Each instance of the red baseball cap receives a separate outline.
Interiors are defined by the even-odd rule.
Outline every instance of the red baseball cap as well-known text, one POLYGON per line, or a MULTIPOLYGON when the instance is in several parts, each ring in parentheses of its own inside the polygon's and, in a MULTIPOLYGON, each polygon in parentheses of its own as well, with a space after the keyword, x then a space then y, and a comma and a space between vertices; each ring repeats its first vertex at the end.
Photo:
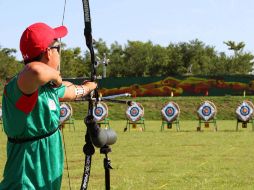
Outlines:
POLYGON ((58 38, 61 38, 67 35, 68 31, 66 27, 64 26, 60 26, 55 28, 51 28, 51 27, 44 23, 35 23, 27 28, 23 33, 20 40, 20 48, 24 61, 28 60, 32 60, 34 58, 38 56, 47 49, 54 40, 58 38))

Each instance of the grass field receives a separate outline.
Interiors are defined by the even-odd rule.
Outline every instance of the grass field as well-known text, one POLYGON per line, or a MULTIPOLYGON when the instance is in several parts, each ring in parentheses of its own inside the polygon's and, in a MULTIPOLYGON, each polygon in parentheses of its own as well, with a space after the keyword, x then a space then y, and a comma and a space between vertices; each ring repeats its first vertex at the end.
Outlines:
MULTIPOLYGON (((232 120, 221 120, 217 121, 218 127, 218 132, 213 132, 213 127, 207 128, 202 127, 203 132, 196 132, 198 121, 180 121, 181 132, 176 132, 175 126, 171 129, 166 129, 162 132, 160 132, 161 121, 146 121, 146 132, 141 132, 140 130, 131 128, 131 132, 123 132, 126 123, 123 119, 119 121, 111 121, 111 127, 117 131, 118 137, 116 144, 112 145, 112 151, 109 155, 114 169, 110 172, 111 180, 111 189, 120 190, 199 190, 254 190, 254 133, 249 123, 247 129, 240 128, 238 132, 235 131, 236 121, 232 120)), ((83 172, 84 160, 84 156, 82 150, 84 143, 84 134, 86 129, 82 120, 75 122, 76 130, 70 129, 66 125, 64 132, 71 184, 72 189, 79 189, 83 172)), ((92 168, 89 184, 89 189, 94 190, 105 190, 103 161, 104 155, 100 154, 97 148, 93 157, 92 168)), ((2 173, 5 162, 5 150, 6 138, 3 132, 0 132, 0 145, 1 149, 0 160, 0 173, 2 173)), ((66 167, 63 178, 62 189, 69 189, 68 182, 66 167)))

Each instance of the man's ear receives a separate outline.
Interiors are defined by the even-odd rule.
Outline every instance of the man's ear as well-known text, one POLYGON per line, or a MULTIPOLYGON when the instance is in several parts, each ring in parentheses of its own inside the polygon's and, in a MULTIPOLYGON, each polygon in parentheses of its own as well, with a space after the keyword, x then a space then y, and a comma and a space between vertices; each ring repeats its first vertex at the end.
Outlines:
POLYGON ((52 55, 52 51, 49 50, 51 49, 47 49, 44 55, 45 57, 45 59, 49 60, 52 55))

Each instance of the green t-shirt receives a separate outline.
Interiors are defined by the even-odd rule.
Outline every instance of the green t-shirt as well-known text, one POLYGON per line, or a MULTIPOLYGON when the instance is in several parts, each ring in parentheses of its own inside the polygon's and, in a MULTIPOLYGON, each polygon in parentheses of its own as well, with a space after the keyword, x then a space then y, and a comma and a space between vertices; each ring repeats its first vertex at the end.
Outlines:
MULTIPOLYGON (((64 163, 62 141, 60 130, 55 132, 55 133, 48 137, 35 141, 18 144, 7 142, 7 160, 4 171, 3 180, 0 184, 0 190, 4 189, 13 190, 56 190, 60 189, 64 163)), ((2 114, 4 130, 8 137, 21 139, 40 136, 48 133, 57 128, 59 124, 60 110, 59 98, 64 96, 65 91, 65 85, 55 89, 51 85, 47 84, 41 87, 33 94, 29 96, 24 95, 19 89, 17 85, 17 75, 5 87, 2 102, 2 114)))

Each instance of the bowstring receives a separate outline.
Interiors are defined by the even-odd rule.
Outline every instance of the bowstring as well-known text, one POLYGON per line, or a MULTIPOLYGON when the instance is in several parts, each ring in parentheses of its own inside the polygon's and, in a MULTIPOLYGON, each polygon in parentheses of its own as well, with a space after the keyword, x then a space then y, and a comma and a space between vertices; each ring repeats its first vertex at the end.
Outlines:
POLYGON ((67 0, 64 1, 64 6, 62 18, 62 23, 61 23, 63 26, 65 17, 66 4, 67 0))
MULTIPOLYGON (((65 0, 64 3, 63 11, 61 24, 63 27, 64 23, 65 17, 66 8, 67 0, 65 0)), ((59 54, 60 52, 60 62, 61 64, 61 47, 60 50, 59 54)), ((59 66, 58 70, 61 71, 61 65, 60 63, 59 66)), ((59 39, 60 42, 60 46, 62 43, 62 41, 60 37, 60 41, 59 39)))
MULTIPOLYGON (((63 141, 64 148, 65 158, 67 172, 69 189, 71 190, 71 182, 70 177, 69 166, 67 156, 66 146, 65 141, 64 134, 64 130, 62 127, 63 141)), ((64 1, 64 7, 63 9, 62 20, 61 24, 63 27, 64 23, 66 8, 66 4, 67 0, 64 1)), ((59 69, 60 72, 61 70, 61 56, 62 58, 61 54, 61 50, 59 53, 60 53, 60 62, 58 70, 59 69)), ((60 37, 60 46, 62 43, 62 41, 60 37)))

